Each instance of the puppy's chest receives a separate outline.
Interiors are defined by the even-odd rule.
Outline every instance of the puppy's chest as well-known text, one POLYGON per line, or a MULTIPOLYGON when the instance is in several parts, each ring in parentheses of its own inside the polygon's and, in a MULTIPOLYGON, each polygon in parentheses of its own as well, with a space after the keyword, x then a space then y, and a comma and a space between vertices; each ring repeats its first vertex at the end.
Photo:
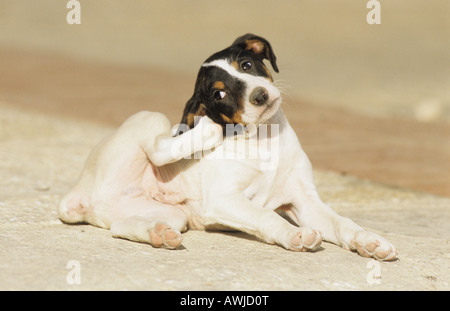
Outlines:
POLYGON ((297 159, 295 155, 296 147, 281 137, 281 140, 271 141, 268 148, 263 148, 260 155, 260 158, 257 164, 258 173, 253 176, 249 185, 244 191, 245 196, 255 203, 256 205, 265 207, 273 210, 283 204, 289 203, 291 200, 290 194, 292 193, 290 190, 292 186, 290 182, 295 174, 294 167, 297 159))
POLYGON ((225 138, 222 144, 214 149, 214 151, 208 151, 203 154, 206 159, 215 159, 232 160, 243 163, 248 166, 254 167, 255 169, 264 171, 275 170, 278 168, 280 151, 280 142, 279 137, 269 137, 266 130, 264 131, 258 131, 257 134, 244 135, 233 136, 225 138))
POLYGON ((288 203, 291 199, 287 196, 286 187, 288 186, 286 182, 288 178, 289 172, 283 170, 279 167, 278 169, 261 171, 259 175, 253 179, 249 186, 245 188, 244 195, 257 206, 261 206, 270 209, 274 209, 283 204, 288 203))

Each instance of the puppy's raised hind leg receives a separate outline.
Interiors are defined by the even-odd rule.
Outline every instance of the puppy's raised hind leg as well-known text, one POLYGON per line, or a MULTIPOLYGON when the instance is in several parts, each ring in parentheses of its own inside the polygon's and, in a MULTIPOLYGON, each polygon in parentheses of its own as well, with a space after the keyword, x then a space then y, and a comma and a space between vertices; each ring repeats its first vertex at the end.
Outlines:
POLYGON ((153 141, 144 145, 144 149, 152 163, 157 166, 160 166, 178 161, 184 158, 191 158, 194 153, 201 151, 205 151, 217 146, 223 142, 223 130, 221 126, 215 123, 205 115, 193 129, 189 130, 178 136, 172 137, 163 135, 159 136, 153 141))

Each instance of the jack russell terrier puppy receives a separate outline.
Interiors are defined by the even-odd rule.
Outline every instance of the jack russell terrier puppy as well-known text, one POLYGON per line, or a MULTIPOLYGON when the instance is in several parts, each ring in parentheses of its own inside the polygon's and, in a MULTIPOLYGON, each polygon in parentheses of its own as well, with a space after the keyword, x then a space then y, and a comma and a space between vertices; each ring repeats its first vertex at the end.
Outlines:
POLYGON ((339 215, 321 201, 314 185, 312 168, 309 160, 280 106, 282 101, 280 91, 274 86, 272 76, 262 60, 267 59, 274 70, 278 72, 275 55, 269 42, 259 36, 248 34, 236 39, 231 46, 209 57, 200 68, 193 96, 186 104, 180 125, 172 129, 169 121, 163 114, 154 112, 139 112, 129 118, 112 134, 101 141, 93 150, 87 160, 83 172, 73 189, 60 201, 58 209, 60 219, 67 223, 86 223, 110 229, 113 236, 148 243, 155 247, 178 248, 182 241, 182 232, 188 229, 229 229, 242 231, 255 236, 268 243, 276 244, 293 251, 316 251, 323 240, 356 252, 362 256, 385 260, 397 259, 397 252, 394 246, 378 234, 367 231, 349 219, 339 215), (281 210, 291 221, 279 216, 281 210))

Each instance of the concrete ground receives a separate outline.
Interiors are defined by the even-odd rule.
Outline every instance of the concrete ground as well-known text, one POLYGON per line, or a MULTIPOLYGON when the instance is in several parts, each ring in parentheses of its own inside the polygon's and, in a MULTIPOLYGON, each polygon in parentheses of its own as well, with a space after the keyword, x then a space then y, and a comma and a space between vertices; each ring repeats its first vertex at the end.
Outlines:
POLYGON ((397 246, 399 253, 399 261, 371 265, 373 261, 324 242, 321 250, 314 253, 293 253, 276 246, 262 243, 245 234, 190 231, 185 234, 182 249, 173 251, 152 248, 148 245, 112 238, 109 231, 86 225, 64 225, 58 220, 55 207, 59 199, 75 181, 91 148, 102 137, 111 131, 111 127, 88 121, 76 121, 62 117, 57 118, 16 108, 5 103, 0 103, 0 159, 1 190, 0 209, 0 258, 1 290, 448 290, 450 279, 449 209, 450 198, 441 197, 383 185, 331 172, 316 171, 316 179, 319 191, 325 201, 341 214, 350 217, 363 226, 383 235, 397 246), (80 284, 70 284, 78 266, 71 266, 72 261, 79 262, 80 284), (377 275, 381 276, 381 284, 373 283, 378 281, 377 275))
POLYGON ((450 276, 450 116, 449 69, 442 64, 449 63, 450 29, 447 14, 450 3, 444 0, 402 0, 382 3, 382 21, 380 25, 368 25, 365 18, 368 11, 365 2, 356 5, 354 1, 257 1, 230 1, 218 10, 214 2, 197 0, 187 2, 169 1, 81 1, 82 25, 67 25, 65 1, 55 0, 30 1, 8 0, 0 3, 0 201, 0 290, 449 290, 450 276), (192 231, 185 233, 182 249, 173 251, 152 248, 148 245, 112 238, 109 231, 85 225, 70 226, 61 223, 56 216, 56 203, 75 182, 92 147, 130 115, 139 110, 162 111, 174 123, 179 121, 184 104, 191 95, 198 67, 207 56, 231 43, 235 37, 246 32, 253 32, 267 37, 275 48, 281 73, 276 78, 284 93, 284 108, 314 166, 317 185, 323 200, 340 213, 389 239, 399 250, 399 261, 378 263, 324 242, 316 253, 293 253, 276 246, 264 244, 245 234, 192 231))

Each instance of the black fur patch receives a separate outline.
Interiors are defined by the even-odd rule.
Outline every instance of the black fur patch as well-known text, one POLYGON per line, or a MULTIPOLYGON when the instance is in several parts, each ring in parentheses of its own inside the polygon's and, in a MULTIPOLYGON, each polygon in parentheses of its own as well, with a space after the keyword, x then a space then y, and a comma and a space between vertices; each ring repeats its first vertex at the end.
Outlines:
MULTIPOLYGON (((214 66, 207 67, 202 67, 199 71, 193 95, 186 105, 182 117, 181 124, 187 124, 191 129, 194 125, 193 116, 200 116, 205 114, 215 122, 222 125, 225 130, 225 125, 230 123, 237 124, 242 123, 241 115, 244 109, 244 98, 246 91, 246 83, 237 79, 222 69, 214 66), (218 91, 226 92, 225 96, 221 98, 223 94, 217 94, 218 91), (219 80, 221 88, 214 87, 219 80)), ((266 78, 272 81, 272 76, 262 60, 267 59, 269 60, 274 70, 278 72, 275 56, 269 42, 263 38, 251 34, 247 34, 236 39, 234 43, 229 47, 210 56, 204 63, 209 63, 215 60, 225 59, 231 65, 241 72, 266 78)), ((177 135, 181 134, 181 125, 177 135)))

